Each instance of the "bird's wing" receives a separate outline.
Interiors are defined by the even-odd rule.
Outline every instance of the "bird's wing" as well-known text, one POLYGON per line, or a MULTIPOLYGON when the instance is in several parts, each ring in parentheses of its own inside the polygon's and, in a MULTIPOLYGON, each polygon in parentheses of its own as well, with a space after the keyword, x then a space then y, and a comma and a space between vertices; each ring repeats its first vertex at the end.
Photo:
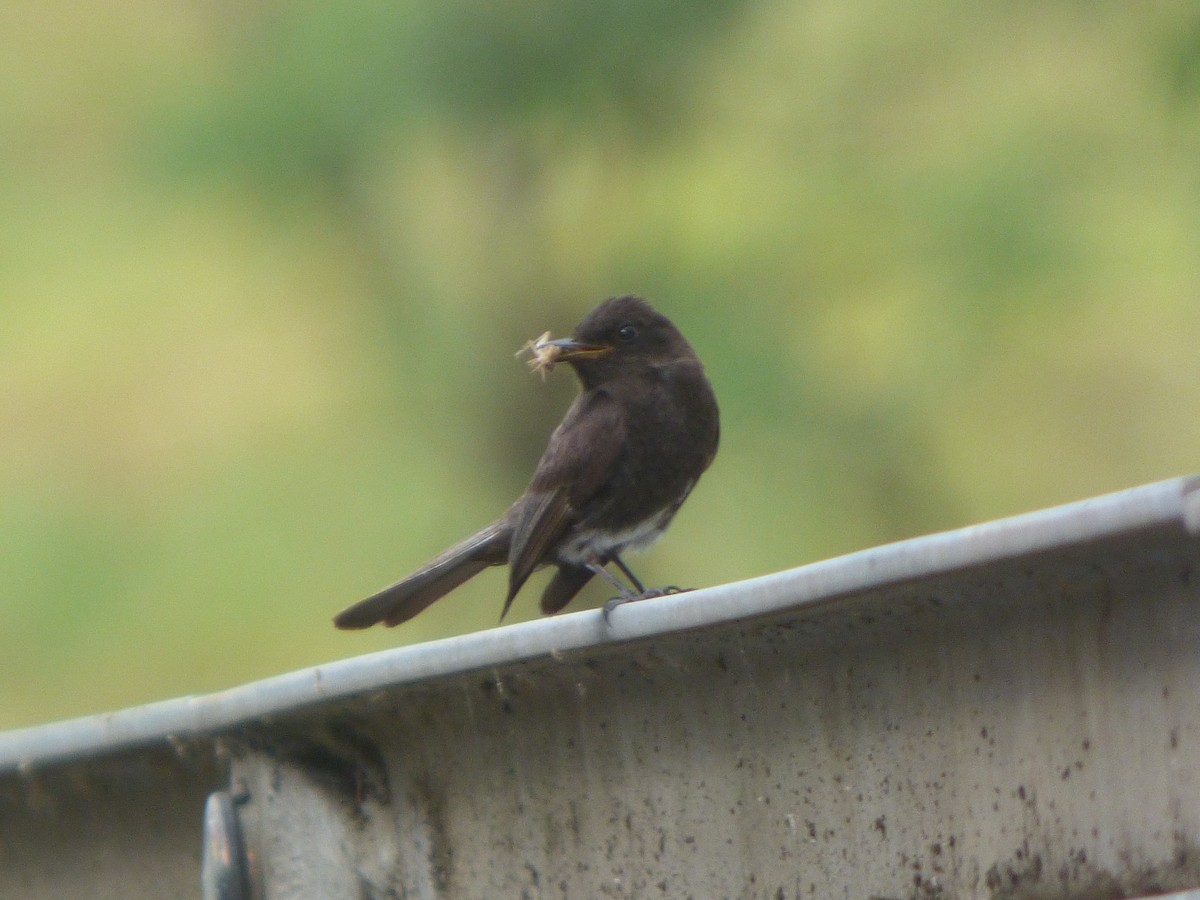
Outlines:
POLYGON ((625 424, 620 405, 603 389, 594 389, 581 395, 552 437, 516 514, 512 542, 509 549, 510 585, 505 610, 527 578, 540 563, 552 561, 546 557, 574 520, 579 509, 591 498, 606 479, 625 441, 625 424))

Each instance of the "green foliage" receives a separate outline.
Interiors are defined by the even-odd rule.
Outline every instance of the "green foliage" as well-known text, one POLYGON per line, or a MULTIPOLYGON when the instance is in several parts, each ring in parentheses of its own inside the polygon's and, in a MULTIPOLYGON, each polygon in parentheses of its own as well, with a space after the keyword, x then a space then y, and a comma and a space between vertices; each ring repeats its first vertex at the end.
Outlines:
POLYGON ((499 4, 454 0, 437 4, 287 3, 266 7, 29 7, 0 65, 0 486, 2 727, 222 687, 336 657, 494 625, 504 576, 490 572, 397 633, 336 634, 328 617, 498 514, 521 488, 572 390, 568 376, 534 380, 511 353, 546 328, 561 335, 602 296, 645 293, 681 325, 706 360, 724 410, 722 453, 665 540, 636 565, 646 580, 706 584, 759 574, 876 544, 1197 470, 1200 285, 1200 15, 1192 4, 1063 4, 607 2, 499 4))

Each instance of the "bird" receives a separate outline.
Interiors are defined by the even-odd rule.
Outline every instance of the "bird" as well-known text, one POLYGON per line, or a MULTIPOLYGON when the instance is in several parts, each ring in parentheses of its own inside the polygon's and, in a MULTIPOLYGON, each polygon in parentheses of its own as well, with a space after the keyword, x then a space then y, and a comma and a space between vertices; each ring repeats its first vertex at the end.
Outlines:
POLYGON ((581 320, 570 338, 532 342, 534 368, 545 372, 561 362, 571 366, 581 388, 552 435, 525 491, 498 519, 448 549, 404 579, 343 610, 332 620, 338 629, 361 629, 380 623, 390 627, 408 621, 437 600, 488 567, 508 564, 508 587, 500 618, 501 623, 530 574, 544 565, 558 567, 541 594, 540 609, 546 616, 561 611, 594 576, 601 576, 621 592, 604 606, 605 621, 620 603, 676 592, 679 588, 646 589, 621 558, 628 551, 644 549, 660 537, 715 456, 719 445, 719 412, 715 394, 698 355, 673 323, 640 297, 629 295, 605 299, 581 320), (629 581, 628 587, 605 567, 614 564, 629 581))

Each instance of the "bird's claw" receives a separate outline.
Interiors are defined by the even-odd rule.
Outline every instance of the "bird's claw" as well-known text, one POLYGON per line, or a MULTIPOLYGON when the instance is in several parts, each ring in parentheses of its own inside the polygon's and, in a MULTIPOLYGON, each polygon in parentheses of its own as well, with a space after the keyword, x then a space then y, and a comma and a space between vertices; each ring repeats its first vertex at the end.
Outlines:
POLYGON ((618 596, 611 598, 605 602, 602 608, 602 617, 606 625, 610 623, 611 614, 615 608, 623 604, 637 599, 637 595, 630 595, 628 596, 618 596))
POLYGON ((602 616, 605 623, 609 625, 612 613, 616 608, 627 603, 670 595, 688 592, 695 589, 682 587, 675 585, 668 585, 663 587, 647 589, 637 594, 630 593, 613 597, 606 601, 602 608, 602 616))

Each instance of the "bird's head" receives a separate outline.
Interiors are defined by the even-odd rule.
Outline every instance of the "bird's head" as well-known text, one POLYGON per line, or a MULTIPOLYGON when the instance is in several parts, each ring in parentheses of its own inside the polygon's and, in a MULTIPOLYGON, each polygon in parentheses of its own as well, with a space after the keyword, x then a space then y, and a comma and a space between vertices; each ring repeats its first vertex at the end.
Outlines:
POLYGON ((618 375, 690 359, 699 361, 690 345, 670 320, 653 309, 647 301, 635 296, 609 298, 591 311, 577 326, 572 337, 541 343, 542 347, 551 348, 552 362, 567 362, 574 368, 585 388, 599 384, 618 375))

